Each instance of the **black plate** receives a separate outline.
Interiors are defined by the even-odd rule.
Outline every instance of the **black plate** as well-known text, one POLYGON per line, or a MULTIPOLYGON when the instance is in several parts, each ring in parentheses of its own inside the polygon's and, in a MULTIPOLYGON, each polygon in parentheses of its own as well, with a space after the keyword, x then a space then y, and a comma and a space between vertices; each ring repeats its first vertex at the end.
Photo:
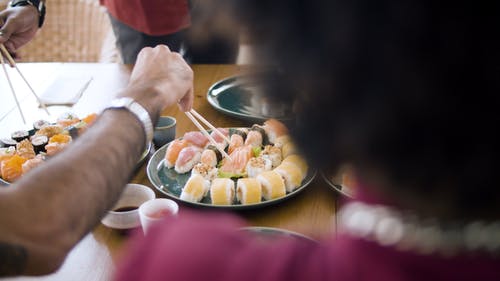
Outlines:
POLYGON ((256 235, 264 239, 274 239, 282 237, 289 237, 300 240, 305 240, 305 241, 317 243, 317 241, 305 235, 295 232, 283 229, 270 227, 244 227, 239 230, 247 232, 253 235, 256 235))

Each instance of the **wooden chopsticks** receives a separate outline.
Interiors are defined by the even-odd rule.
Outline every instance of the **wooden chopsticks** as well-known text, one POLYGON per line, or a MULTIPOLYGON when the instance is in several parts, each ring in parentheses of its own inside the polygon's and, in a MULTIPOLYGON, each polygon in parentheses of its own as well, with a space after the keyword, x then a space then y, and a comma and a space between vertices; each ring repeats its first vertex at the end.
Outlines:
POLYGON ((193 115, 194 115, 198 118, 213 130, 220 135, 226 140, 229 142, 229 139, 225 136, 211 124, 204 118, 193 109, 188 112, 185 112, 186 115, 201 132, 208 138, 212 145, 214 145, 224 157, 226 157, 231 161, 232 161, 231 157, 226 153, 205 129, 196 119, 193 115))
POLYGON ((18 101, 12 84, 4 64, 5 62, 3 58, 3 56, 5 56, 10 64, 11 65, 15 68, 18 73, 26 84, 38 102, 48 115, 50 115, 49 111, 47 109, 46 105, 42 102, 29 83, 17 66, 17 65, 12 57, 8 51, 3 44, 0 44, 0 61, 1 63, 10 87, 18 108, 21 114, 24 123, 26 123, 25 119, 18 101))
POLYGON ((199 119, 206 125, 221 137, 227 142, 230 143, 230 139, 226 136, 223 134, 217 129, 208 121, 206 119, 193 109, 191 109, 190 112, 193 115, 197 118, 199 119))
POLYGON ((15 101, 18 109, 22 118, 24 124, 26 124, 26 120, 23 113, 16 95, 8 73, 6 68, 5 66, 5 62, 2 54, 0 52, 0 64, 1 64, 7 80, 15 101))

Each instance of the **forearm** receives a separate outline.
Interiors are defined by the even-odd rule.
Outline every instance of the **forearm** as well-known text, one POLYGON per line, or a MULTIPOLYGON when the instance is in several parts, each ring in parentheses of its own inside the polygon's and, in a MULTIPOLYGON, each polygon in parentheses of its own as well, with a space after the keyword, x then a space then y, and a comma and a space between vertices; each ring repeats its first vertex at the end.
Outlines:
MULTIPOLYGON (((143 128, 134 115, 125 110, 105 111, 93 127, 65 150, 27 177, 23 177, 6 195, 12 197, 5 202, 17 202, 14 207, 11 203, 10 210, 5 210, 6 206, 0 207, 11 214, 10 221, 1 224, 9 226, 12 237, 3 237, 14 245, 23 245, 28 251, 25 274, 45 273, 46 269, 39 266, 51 266, 42 260, 54 255, 56 261, 61 258, 89 231, 98 223, 105 211, 113 205, 126 183, 144 148, 145 138, 143 128)), ((2 196, 5 200, 8 196, 2 196)))
MULTIPOLYGON (((144 148, 146 138, 141 120, 149 127, 149 120, 141 116, 141 110, 131 109, 138 112, 136 116, 127 110, 113 109, 104 112, 94 125, 82 136, 63 151, 45 164, 34 170, 9 187, 0 190, 0 275, 33 274, 41 274, 55 271, 62 263, 69 250, 89 231, 95 226, 104 214, 117 200, 144 148)), ((193 72, 178 53, 172 53, 165 45, 152 48, 144 48, 139 55, 137 62, 131 74, 128 87, 119 95, 134 100, 147 110, 154 125, 161 110, 165 107, 179 103, 182 110, 189 111, 193 101, 193 72)))

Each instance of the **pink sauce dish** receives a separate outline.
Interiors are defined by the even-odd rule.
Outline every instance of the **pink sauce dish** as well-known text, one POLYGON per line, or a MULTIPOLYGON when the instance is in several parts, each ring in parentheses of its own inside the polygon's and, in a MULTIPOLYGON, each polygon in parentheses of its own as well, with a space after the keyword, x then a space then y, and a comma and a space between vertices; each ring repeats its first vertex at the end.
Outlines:
POLYGON ((144 234, 146 235, 151 226, 164 218, 168 216, 176 216, 178 212, 178 206, 176 202, 172 200, 164 198, 155 198, 157 199, 150 200, 140 205, 139 210, 139 214, 140 220, 144 234))

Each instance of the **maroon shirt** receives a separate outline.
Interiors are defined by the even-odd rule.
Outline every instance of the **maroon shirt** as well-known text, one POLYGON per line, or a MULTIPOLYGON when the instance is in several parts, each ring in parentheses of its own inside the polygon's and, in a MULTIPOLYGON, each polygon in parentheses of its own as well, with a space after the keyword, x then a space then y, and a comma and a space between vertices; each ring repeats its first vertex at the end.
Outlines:
POLYGON ((186 0, 100 0, 101 5, 105 5, 110 14, 121 22, 137 30, 146 34, 155 36, 166 35, 177 32, 189 26, 190 22, 189 6, 186 0))
POLYGON ((229 281, 262 280, 284 281, 307 280, 500 280, 500 259, 478 256, 446 258, 402 252, 370 242, 341 235, 337 240, 330 239, 317 244, 295 239, 286 238, 269 241, 253 238, 248 234, 236 230, 245 224, 236 217, 225 214, 203 214, 199 212, 184 211, 178 218, 168 218, 154 228, 146 240, 142 235, 137 235, 129 247, 129 254, 118 269, 116 279, 120 281, 137 280, 190 280, 194 281, 205 280, 229 281))

